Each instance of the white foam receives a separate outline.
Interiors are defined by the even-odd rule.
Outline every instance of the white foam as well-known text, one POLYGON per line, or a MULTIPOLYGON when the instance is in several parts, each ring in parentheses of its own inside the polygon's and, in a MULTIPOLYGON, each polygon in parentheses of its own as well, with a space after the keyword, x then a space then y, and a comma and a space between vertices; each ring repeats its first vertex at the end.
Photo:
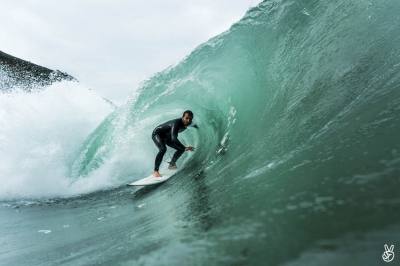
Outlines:
MULTIPOLYGON (((0 199, 27 198, 62 196, 79 193, 78 189, 71 185, 71 180, 67 175, 69 166, 80 146, 89 133, 103 120, 106 115, 112 111, 112 107, 92 91, 75 82, 61 82, 48 87, 44 90, 32 93, 16 92, 0 95, 0 199)), ((87 190, 87 188, 80 188, 80 190, 87 190)))
POLYGON ((51 230, 43 229, 42 230, 38 230, 38 233, 48 234, 52 232, 51 230))

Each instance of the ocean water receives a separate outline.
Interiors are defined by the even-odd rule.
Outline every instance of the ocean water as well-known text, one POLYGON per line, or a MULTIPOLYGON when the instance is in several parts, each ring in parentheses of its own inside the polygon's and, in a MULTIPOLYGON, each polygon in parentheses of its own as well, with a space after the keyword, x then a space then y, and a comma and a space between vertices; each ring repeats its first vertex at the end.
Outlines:
MULTIPOLYGON (((228 30, 198 47, 178 64, 154 75, 132 94, 125 104, 115 110, 78 84, 69 82, 58 83, 36 94, 10 93, 0 95, 0 176, 2 184, 0 188, 0 264, 15 265, 382 265, 383 244, 400 244, 400 138, 400 2, 395 0, 381 1, 288 1, 262 1, 228 30), (152 169, 157 150, 151 139, 152 128, 166 120, 179 117, 185 109, 191 109, 199 129, 188 129, 179 136, 182 142, 197 147, 194 153, 185 153, 178 162, 179 173, 161 186, 145 188, 125 187, 127 183, 148 175, 152 169)), ((163 159, 168 160, 173 153, 171 149, 163 159)))

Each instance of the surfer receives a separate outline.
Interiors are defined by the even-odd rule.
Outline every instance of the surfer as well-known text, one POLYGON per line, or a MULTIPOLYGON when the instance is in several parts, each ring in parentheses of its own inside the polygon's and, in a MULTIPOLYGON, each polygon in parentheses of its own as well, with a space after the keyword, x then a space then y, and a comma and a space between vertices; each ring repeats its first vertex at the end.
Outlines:
MULTIPOLYGON (((167 145, 177 150, 169 163, 169 169, 177 169, 176 162, 182 154, 186 151, 193 151, 194 147, 190 146, 186 147, 178 140, 178 133, 183 131, 192 123, 193 115, 192 111, 186 110, 183 114, 181 118, 174 119, 157 126, 152 133, 152 138, 157 147, 158 147, 159 151, 155 159, 155 165, 153 175, 155 177, 161 177, 159 171, 159 167, 162 161, 164 155, 166 151, 166 145, 167 145)), ((193 127, 198 128, 197 125, 193 125, 193 127)))

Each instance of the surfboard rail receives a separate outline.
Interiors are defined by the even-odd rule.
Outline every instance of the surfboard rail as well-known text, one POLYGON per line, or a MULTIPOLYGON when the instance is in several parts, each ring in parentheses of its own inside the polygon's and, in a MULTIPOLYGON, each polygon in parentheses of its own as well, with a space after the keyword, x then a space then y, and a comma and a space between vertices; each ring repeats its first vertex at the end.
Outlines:
POLYGON ((160 171, 161 177, 154 177, 151 173, 151 175, 133 182, 126 185, 131 186, 144 186, 153 185, 165 182, 166 181, 170 178, 177 173, 177 170, 166 169, 160 171))

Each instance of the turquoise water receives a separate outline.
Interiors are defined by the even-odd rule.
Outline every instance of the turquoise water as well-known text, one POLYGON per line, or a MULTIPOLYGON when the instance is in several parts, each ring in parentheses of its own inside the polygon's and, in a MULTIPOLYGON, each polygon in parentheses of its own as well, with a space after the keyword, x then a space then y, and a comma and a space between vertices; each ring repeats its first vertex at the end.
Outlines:
POLYGON ((383 263, 381 258, 384 243, 398 245, 399 233, 400 121, 400 1, 265 1, 252 9, 226 32, 201 45, 177 65, 156 74, 131 96, 127 103, 107 116, 98 127, 74 144, 63 162, 65 166, 64 176, 73 183, 50 197, 46 191, 29 191, 29 197, 15 193, 3 194, 4 202, 0 211, 3 248, 0 259, 10 265, 250 265, 375 265, 383 263), (150 137, 152 129, 160 123, 179 116, 184 109, 192 109, 199 130, 190 129, 179 135, 183 143, 197 147, 195 153, 185 154, 179 162, 180 172, 166 183, 156 187, 137 190, 123 185, 149 174, 153 166, 156 149, 150 137))

